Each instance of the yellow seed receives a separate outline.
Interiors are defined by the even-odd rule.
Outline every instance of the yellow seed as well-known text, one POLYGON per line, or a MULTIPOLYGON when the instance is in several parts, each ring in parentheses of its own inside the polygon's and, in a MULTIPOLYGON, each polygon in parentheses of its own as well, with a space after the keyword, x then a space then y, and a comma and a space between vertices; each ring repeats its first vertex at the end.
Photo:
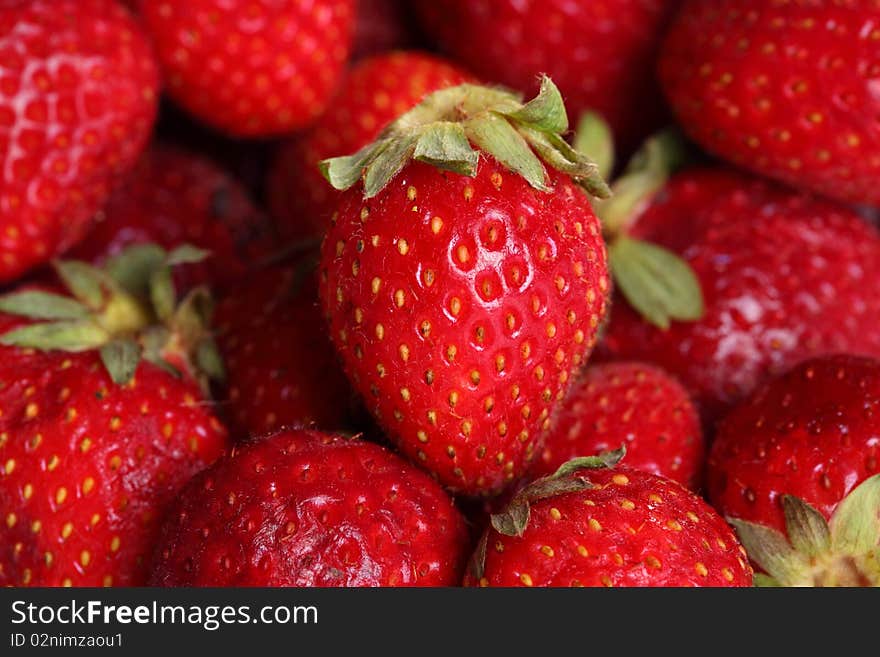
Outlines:
POLYGON ((585 557, 589 556, 589 553, 587 549, 582 545, 578 545, 577 548, 578 554, 583 557, 585 557))
POLYGON ((398 250, 401 255, 405 255, 409 252, 409 247, 408 243, 404 238, 399 239, 397 244, 398 250))
POLYGON ((623 499, 620 504, 621 508, 622 508, 626 510, 632 510, 635 508, 635 504, 630 500, 626 499, 623 499))
POLYGON ((71 522, 67 522, 62 528, 61 533, 62 538, 67 539, 71 535, 73 530, 73 526, 71 522))
POLYGON ((629 483, 628 477, 623 474, 619 473, 612 476, 612 481, 616 484, 621 485, 625 485, 629 483))
POLYGON ((118 536, 114 536, 111 541, 110 548, 112 552, 116 552, 119 548, 121 543, 121 539, 118 536))
POLYGON ((4 467, 4 472, 8 475, 12 473, 15 467, 15 460, 10 458, 11 459, 8 459, 4 467))
POLYGON ((87 495, 94 487, 95 483, 94 479, 91 477, 87 477, 82 484, 82 492, 87 495))
POLYGON ((6 523, 7 527, 11 529, 16 525, 17 521, 17 517, 15 513, 10 512, 6 518, 6 523))
POLYGON ((55 498, 57 503, 60 504, 64 502, 67 496, 67 492, 66 488, 61 487, 57 490, 55 498))
POLYGON ((520 575, 520 580, 522 584, 528 587, 533 587, 533 581, 529 574, 524 573, 520 575))
POLYGON ((88 550, 82 550, 80 557, 80 562, 85 568, 90 562, 91 556, 88 550))
POLYGON ((594 518, 590 518, 588 522, 589 527, 593 530, 596 531, 600 531, 602 530, 602 526, 600 522, 594 518))
POLYGON ((695 570, 700 576, 704 577, 708 575, 708 570, 705 565, 701 562, 697 562, 695 565, 695 570))
POLYGON ((380 290, 382 281, 379 277, 373 277, 371 284, 371 289, 373 294, 377 294, 380 290))
POLYGON ((441 230, 443 226, 443 220, 439 217, 433 217, 431 221, 431 229, 434 234, 438 234, 441 230))
POLYGON ((553 549, 549 546, 545 545, 541 547, 541 552, 545 555, 549 557, 553 557, 555 553, 553 549))
POLYGON ((552 506, 549 513, 551 517, 555 520, 560 520, 562 516, 560 511, 556 508, 552 506))

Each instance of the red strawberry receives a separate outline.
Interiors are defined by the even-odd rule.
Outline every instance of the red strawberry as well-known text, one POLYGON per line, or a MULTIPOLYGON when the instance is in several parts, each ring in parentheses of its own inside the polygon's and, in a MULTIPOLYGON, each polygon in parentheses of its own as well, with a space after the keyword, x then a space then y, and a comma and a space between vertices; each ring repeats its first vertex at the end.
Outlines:
POLYGON ((431 55, 415 52, 401 51, 379 55, 363 60, 351 70, 327 111, 310 131, 300 138, 281 145, 267 182, 269 207, 284 234, 294 238, 321 235, 326 231, 330 216, 337 201, 338 193, 328 186, 318 170, 320 160, 355 152, 375 139, 386 125, 421 101, 426 94, 439 89, 468 81, 469 75, 451 64, 431 55))
POLYGON ((572 120, 588 109, 599 111, 611 124, 616 137, 626 151, 659 124, 664 115, 660 92, 654 79, 654 65, 662 31, 678 0, 463 0, 420 0, 416 3, 426 30, 445 51, 487 81, 501 83, 525 93, 532 92, 540 73, 551 76, 563 92, 572 120))
POLYGON ((218 306, 215 322, 219 329, 218 342, 227 370, 228 408, 241 434, 262 434, 285 426, 314 424, 321 428, 336 429, 345 427, 350 390, 326 332, 326 326, 317 305, 315 278, 301 267, 272 269, 257 273, 230 291, 218 306))
POLYGON ((846 208, 794 193, 730 170, 694 170, 679 174, 634 218, 629 233, 658 243, 683 256, 699 277, 705 303, 704 317, 697 322, 674 323, 665 331, 646 323, 625 303, 616 304, 601 350, 603 356, 656 363, 677 377, 693 395, 707 423, 752 391, 761 381, 811 355, 840 351, 880 355, 880 238, 874 228, 846 208))
POLYGON ((709 498, 722 514, 734 519, 752 557, 782 584, 789 585, 865 584, 864 579, 880 586, 880 553, 870 556, 880 548, 880 385, 880 360, 848 355, 833 355, 807 360, 762 386, 721 421, 710 455, 707 475, 709 498), (867 546, 847 535, 852 531, 868 539, 867 546), (793 547, 780 551, 788 543, 780 534, 787 531, 793 547), (813 550, 808 557, 791 553, 813 550), (768 536, 777 538, 774 546, 768 536))
POLYGON ((156 145, 143 156, 129 178, 112 196, 98 217, 98 222, 86 240, 71 253, 75 257, 99 264, 134 244, 157 243, 168 249, 187 243, 210 251, 210 258, 188 267, 188 278, 200 283, 228 284, 241 277, 256 260, 265 258, 278 248, 268 221, 253 205, 240 185, 210 161, 172 146, 156 145))
POLYGON ((459 582, 470 545, 463 519, 448 496, 431 478, 376 444, 313 431, 285 430, 239 447, 190 482, 168 514, 155 553, 151 584, 161 586, 450 586, 459 582))
MULTIPOLYGON (((647 472, 624 467, 577 470, 578 462, 572 462, 566 473, 538 480, 518 494, 504 512, 492 516, 492 524, 478 547, 464 585, 564 587, 574 586, 677 587, 685 586, 740 587, 752 584, 752 572, 734 532, 704 500, 673 481, 647 472)), ((594 468, 603 459, 585 459, 594 468)))
POLYGON ((353 58, 357 59, 408 46, 413 41, 408 22, 407 4, 401 0, 357 0, 357 6, 352 53, 353 58))
POLYGON ((627 452, 626 465, 670 478, 694 490, 699 486, 703 468, 704 446, 697 412, 687 394, 680 384, 661 369, 641 363, 620 362, 588 367, 583 378, 569 396, 557 416, 554 428, 548 436, 544 447, 530 471, 530 477, 548 476, 571 459, 616 449, 624 444, 627 452))
POLYGON ((663 48, 660 69, 664 90, 683 128, 706 149, 738 165, 802 189, 814 191, 846 202, 880 203, 880 188, 875 184, 880 172, 880 125, 873 119, 880 111, 880 50, 873 45, 880 36, 880 6, 872 0, 852 0, 845 2, 806 2, 802 0, 687 0, 676 19, 663 48))
POLYGON ((341 76, 350 51, 354 12, 354 0, 316 0, 304 3, 297 0, 259 0, 245 3, 220 0, 188 0, 184 3, 164 0, 141 0, 140 9, 143 22, 151 33, 162 66, 168 93, 181 105, 205 123, 234 136, 251 137, 283 134, 304 127, 323 112, 341 76))
MULTIPOLYGON (((193 341, 159 343, 160 333, 144 333, 141 347, 127 337, 144 326, 149 313, 135 296, 98 271, 73 263, 64 263, 58 269, 79 298, 59 297, 51 291, 26 288, 0 298, 0 309, 57 321, 29 323, 5 313, 0 318, 0 393, 0 585, 65 586, 145 585, 150 555, 165 507, 188 479, 219 456, 226 446, 227 434, 204 399, 197 381, 184 369, 185 345, 197 350, 196 322, 189 322, 189 333, 178 331, 175 339, 190 337, 193 341), (145 360, 137 362, 142 348, 145 360)), ((185 302, 168 326, 179 326, 196 308, 185 302)))
POLYGON ((323 248, 321 294, 333 338, 349 376, 373 415, 406 455, 436 475, 448 488, 470 495, 495 493, 520 475, 541 446, 553 412, 591 351, 605 308, 609 286, 605 247, 598 222, 578 182, 601 194, 605 184, 595 178, 595 166, 573 150, 557 134, 565 129, 565 111, 555 87, 545 78, 540 96, 524 106, 506 92, 468 85, 438 91, 392 125, 384 138, 354 156, 325 162, 329 178, 338 187, 353 186, 364 171, 365 189, 352 189, 342 196, 323 248), (550 165, 569 171, 576 178, 543 166, 525 140, 541 152, 550 165), (482 153, 472 150, 469 140, 484 149, 482 153), (438 165, 410 161, 413 156, 438 165))
POLYGON ((11 281, 26 271, 50 260, 80 240, 119 177, 134 164, 152 129, 156 113, 158 77, 155 62, 147 41, 129 13, 112 0, 30 0, 0 3, 0 45, 2 97, 0 101, 0 157, 4 166, 0 191, 0 284, 11 281))

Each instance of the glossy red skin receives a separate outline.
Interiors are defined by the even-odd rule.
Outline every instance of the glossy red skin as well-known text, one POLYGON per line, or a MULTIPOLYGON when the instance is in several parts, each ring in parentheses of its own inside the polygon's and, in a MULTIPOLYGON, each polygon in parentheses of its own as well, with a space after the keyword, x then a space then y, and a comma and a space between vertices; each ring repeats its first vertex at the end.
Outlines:
POLYGON ((880 237, 875 229, 850 210, 726 170, 693 170, 677 175, 639 217, 632 229, 633 234, 664 246, 683 256, 696 272, 705 297, 706 316, 697 322, 677 322, 666 332, 643 322, 622 298, 615 305, 601 351, 604 357, 652 362, 667 370, 682 382, 695 399, 707 426, 767 378, 810 356, 840 351, 880 356, 880 237))
POLYGON ((546 439, 544 447, 530 469, 530 479, 551 474, 571 459, 626 447, 624 461, 627 466, 670 478, 693 490, 697 490, 701 482, 705 451, 698 413, 682 385, 661 369, 642 363, 621 362, 591 365, 566 400, 555 421, 555 426, 546 439))
MULTIPOLYGON (((150 364, 141 364, 130 387, 113 385, 97 353, 36 352, 0 346, 0 505, 0 586, 145 586, 149 561, 165 508, 190 477, 216 459, 227 446, 227 433, 192 380, 176 378, 150 364)), ((0 333, 4 333, 20 322, 0 314, 0 333)))
POLYGON ((158 70, 148 42, 129 13, 113 0, 34 0, 27 2, 4 2, 0 8, 0 160, 3 164, 0 185, 0 284, 8 282, 66 250, 85 235, 91 220, 121 176, 132 167, 147 140, 155 120, 158 91, 158 70))
POLYGON ((877 46, 880 5, 872 0, 811 3, 795 0, 768 3, 764 0, 691 0, 685 3, 665 42, 659 70, 667 97, 685 131, 707 150, 745 168, 800 188, 844 201, 871 204, 880 203, 880 189, 876 184, 880 171, 880 126, 875 119, 880 110, 880 50, 877 46))
POLYGON ((861 482, 880 471, 880 360, 839 354, 807 360, 763 386, 722 420, 708 459, 707 484, 709 499, 722 514, 785 530, 781 496, 788 493, 816 507, 828 520, 840 501, 861 482))
POLYGON ((404 0, 357 0, 352 58, 356 60, 373 55, 409 46, 415 40, 409 24, 408 3, 404 0))
POLYGON ((351 391, 327 334, 327 328, 318 306, 315 280, 303 267, 260 271, 230 291, 217 306, 214 322, 218 329, 218 342, 226 369, 227 396, 225 405, 240 435, 259 435, 288 426, 316 426, 323 429, 344 429, 351 391))
POLYGON ((436 90, 473 80, 470 75, 451 63, 432 55, 416 51, 398 51, 367 58, 355 65, 347 75, 329 109, 310 130, 299 138, 281 143, 267 180, 268 205, 283 234, 293 239, 324 235, 339 195, 320 174, 318 163, 323 159, 352 154, 373 141, 385 126, 420 102, 424 96, 436 90))
POLYGON ((433 473, 451 490, 469 495, 496 493, 522 474, 541 446, 553 413, 591 351, 605 308, 609 284, 605 247, 598 222, 584 193, 566 177, 550 173, 551 192, 540 192, 490 158, 482 157, 475 179, 412 162, 375 197, 365 201, 360 186, 345 193, 323 247, 321 295, 333 339, 350 379, 374 417, 407 456, 433 473))
POLYGON ((222 287, 243 277, 255 261, 267 258, 280 248, 268 219, 254 206, 239 183, 210 161, 198 155, 168 145, 155 145, 142 157, 132 173, 106 204, 88 238, 71 252, 71 256, 99 264, 133 244, 154 243, 170 249, 183 244, 192 244, 211 252, 203 263, 187 266, 184 277, 191 286, 200 282, 222 287))
POLYGON ((299 587, 450 586, 459 582, 470 545, 463 520, 448 496, 434 480, 387 450, 369 442, 314 431, 286 430, 243 445, 192 480, 169 513, 157 545, 151 583, 160 586, 295 586, 299 587))
POLYGON ((625 151, 635 146, 665 119, 665 110, 654 70, 662 32, 679 0, 601 0, 573 2, 569 0, 418 0, 416 4, 425 30, 445 52, 488 82, 504 84, 531 97, 537 89, 540 73, 548 74, 561 90, 573 125, 584 110, 592 109, 600 112, 612 127, 617 145, 625 151))
POLYGON ((595 488, 532 502, 529 523, 522 537, 510 537, 489 529, 483 578, 477 581, 469 571, 465 577, 464 586, 617 587, 744 587, 752 584, 752 570, 732 529, 703 499, 672 481, 640 470, 620 467, 582 472, 595 488))
POLYGON ((164 0, 141 0, 140 11, 143 22, 151 34, 162 68, 166 91, 182 106, 203 122, 235 137, 264 137, 288 133, 308 125, 323 112, 342 74, 350 52, 354 15, 354 0, 320 0, 304 3, 297 0, 258 0, 242 3, 219 0, 188 0, 184 3, 164 0))

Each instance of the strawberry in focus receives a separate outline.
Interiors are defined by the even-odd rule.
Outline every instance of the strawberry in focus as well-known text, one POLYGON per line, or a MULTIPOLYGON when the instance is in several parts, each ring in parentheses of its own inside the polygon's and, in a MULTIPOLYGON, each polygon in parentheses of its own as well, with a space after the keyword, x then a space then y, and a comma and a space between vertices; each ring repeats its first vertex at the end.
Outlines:
POLYGON ((876 180, 880 171, 880 124, 873 119, 880 111, 877 81, 880 76, 880 49, 876 45, 879 34, 880 5, 869 0, 846 2, 821 2, 746 0, 687 0, 670 28, 662 52, 659 69, 664 91, 685 132, 710 152, 737 165, 804 190, 819 193, 844 202, 872 204, 880 203, 876 180))
POLYGON ((607 193, 593 163, 570 147, 558 135, 568 124, 556 86, 545 78, 540 96, 524 105, 507 92, 467 84, 435 92, 393 124, 379 141, 354 155, 324 162, 326 173, 336 188, 352 187, 342 195, 321 253, 321 300, 347 374, 373 416, 406 456, 431 472, 451 490, 469 495, 493 495, 522 474, 541 446, 552 415, 590 353, 605 310, 610 283, 600 225, 580 184, 597 194, 607 193), (353 187, 364 175, 364 188, 353 187), (540 151, 548 167, 532 152, 540 151))
POLYGON ((195 352, 208 346, 198 342, 192 297, 184 301, 168 323, 178 327, 162 341, 162 327, 147 328, 153 311, 111 277, 80 262, 59 263, 58 272, 77 298, 59 296, 53 288, 22 287, 0 299, 0 366, 0 509, 0 584, 16 586, 141 586, 146 584, 150 556, 164 509, 185 482, 221 454, 227 445, 227 433, 204 398, 195 370, 195 352), (47 321, 32 323, 17 315, 26 315, 47 321), (142 348, 133 341, 132 334, 142 337, 142 348), (190 330, 179 330, 185 321, 190 330))
POLYGON ((660 366, 678 378, 694 398, 707 426, 767 378, 810 356, 838 351, 880 356, 880 239, 875 228, 849 209, 725 169, 697 169, 678 174, 630 218, 629 234, 660 244, 683 257, 698 277, 704 298, 704 316, 696 322, 674 322, 664 331, 645 321, 626 303, 617 303, 599 352, 603 358, 646 361, 660 366))
POLYGON ((229 291, 218 305, 215 323, 218 328, 218 343, 226 368, 226 406, 239 435, 261 435, 285 426, 316 426, 323 429, 340 429, 346 426, 351 392, 346 378, 339 365, 318 306, 316 281, 313 273, 302 263, 296 266, 270 269, 254 274, 229 291))
POLYGON ((626 465, 672 479, 692 490, 697 490, 701 482, 705 449, 697 411, 681 384, 659 368, 642 363, 618 362, 589 366, 558 412, 555 423, 529 473, 534 478, 550 475, 565 463, 575 458, 618 449, 622 444, 626 449, 626 465))
POLYGON ((589 109, 600 112, 611 125, 622 151, 628 151, 660 124, 665 115, 661 94, 654 76, 654 68, 662 32, 679 0, 418 0, 416 6, 427 34, 438 43, 440 49, 488 82, 500 83, 525 93, 532 93, 541 73, 550 76, 563 92, 572 121, 589 109))
POLYGON ((708 496, 714 507, 734 521, 752 557, 783 585, 880 585, 880 446, 877 439, 880 421, 880 360, 837 353, 805 361, 759 388, 752 396, 732 410, 720 423, 709 457, 707 475, 708 496), (791 546, 782 536, 787 531, 791 546))
POLYGON ((280 145, 267 180, 268 204, 281 232, 290 238, 322 237, 326 230, 340 193, 327 185, 318 168, 319 162, 325 159, 355 152, 375 139, 386 125, 421 101, 427 93, 468 81, 470 76, 454 65, 435 56, 415 51, 399 51, 377 55, 363 60, 348 72, 328 109, 311 129, 303 135, 280 145))
POLYGON ((569 587, 576 586, 635 587, 750 587, 753 573, 744 551, 731 528, 703 499, 669 479, 626 467, 603 467, 620 456, 608 454, 570 462, 554 475, 537 480, 516 495, 505 510, 492 516, 491 525, 478 546, 464 581, 465 586, 569 587))
POLYGON ((448 496, 433 479, 385 449, 369 442, 316 431, 284 430, 240 446, 190 482, 168 514, 155 553, 151 584, 157 586, 451 586, 459 582, 470 546, 463 519, 448 496))
POLYGON ((175 101, 203 122, 227 134, 238 137, 265 137, 287 133, 305 127, 323 112, 342 74, 350 52, 354 14, 354 0, 320 0, 304 3, 293 0, 262 0, 246 3, 205 0, 170 2, 166 0, 140 0, 141 20, 152 37, 162 67, 166 89, 175 101))
POLYGON ((268 258, 278 247, 269 221, 252 203, 239 183, 207 159, 173 146, 156 144, 144 154, 127 180, 114 193, 98 216, 95 226, 85 241, 71 252, 72 256, 98 265, 132 245, 154 243, 170 249, 182 244, 191 244, 210 252, 210 258, 186 266, 186 283, 222 287, 242 277, 255 261, 268 258))
POLYGON ((113 0, 32 0, 0 4, 0 23, 3 93, 0 102, 0 159, 4 165, 0 189, 0 284, 11 281, 65 251, 85 236, 93 217, 122 175, 132 167, 148 139, 156 117, 159 72, 147 40, 129 13, 113 0))

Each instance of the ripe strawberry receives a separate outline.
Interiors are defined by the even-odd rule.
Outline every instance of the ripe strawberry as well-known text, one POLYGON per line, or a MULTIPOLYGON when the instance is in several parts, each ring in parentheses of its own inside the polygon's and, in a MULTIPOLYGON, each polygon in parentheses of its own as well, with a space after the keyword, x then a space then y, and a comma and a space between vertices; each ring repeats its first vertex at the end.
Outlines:
POLYGON ((356 65, 346 77, 328 111, 304 136, 281 145, 267 181, 269 208, 285 235, 298 238, 324 234, 339 194, 327 185, 318 168, 320 160, 355 152, 375 139, 386 125, 421 101, 425 95, 436 90, 468 81, 469 75, 451 64, 434 56, 414 51, 399 51, 368 58, 356 65))
POLYGON ((129 337, 143 328, 152 313, 138 299, 108 276, 79 262, 58 264, 59 272, 78 299, 59 296, 49 289, 24 288, 0 298, 0 310, 55 321, 32 323, 10 314, 0 314, 0 556, 0 585, 62 586, 145 585, 149 558, 164 508, 191 476, 214 460, 226 447, 227 433, 204 400, 199 385, 186 366, 188 355, 209 346, 198 341, 194 298, 184 302, 167 324, 177 331, 163 344, 158 326, 140 334, 144 341, 140 346, 129 337))
POLYGON ((364 441, 313 431, 285 430, 241 446, 189 482, 169 512, 155 552, 151 583, 158 586, 449 586, 459 583, 470 545, 462 517, 437 482, 382 447, 364 441))
POLYGON ((641 363, 620 362, 603 364, 589 367, 558 413, 555 424, 529 474, 532 478, 549 475, 571 459, 616 449, 624 444, 627 454, 626 465, 670 478, 695 491, 699 486, 703 468, 704 446, 697 412, 687 394, 680 384, 661 369, 641 363))
POLYGON ((880 414, 880 360, 840 354, 806 360, 784 374, 766 383, 720 422, 718 434, 710 453, 707 477, 709 500, 725 515, 734 519, 752 557, 783 584, 852 585, 865 578, 880 586, 880 500, 880 414), (813 533, 811 559, 791 554, 791 547, 776 555, 780 545, 788 546, 781 533, 787 530, 795 552, 803 550, 805 529, 813 533), (866 546, 845 535, 853 531, 871 539, 866 546), (782 541, 770 547, 768 534, 782 541), (782 559, 791 569, 786 570, 774 559, 782 559), (813 544, 821 534, 821 545, 813 544))
POLYGON ((406 3, 401 0, 357 0, 352 54, 353 60, 409 46, 413 43, 406 3))
POLYGON ((163 71, 167 90, 174 100, 202 121, 233 136, 252 137, 282 134, 304 127, 323 112, 341 76, 350 51, 355 0, 317 0, 305 3, 294 0, 261 0, 245 3, 216 0, 188 0, 184 3, 164 0, 140 0, 141 19, 152 36, 163 71))
POLYGON ((436 92, 392 125, 381 140, 353 156, 325 162, 328 177, 338 189, 354 185, 364 171, 365 189, 352 189, 342 195, 322 252, 321 296, 333 338, 349 376, 375 418, 406 455, 436 475, 450 489, 470 495, 495 493, 523 473, 550 426, 552 413, 590 353, 605 310, 609 286, 606 253, 599 224, 578 182, 602 194, 605 184, 595 177, 595 166, 571 148, 557 134, 565 129, 565 111, 555 86, 546 78, 540 95, 524 107, 506 92, 467 84, 436 92), (549 169, 531 152, 528 139, 549 164, 572 175, 549 169))
POLYGON ((525 93, 532 92, 539 74, 548 74, 563 92, 572 120, 588 109, 600 112, 612 125, 615 136, 625 151, 632 148, 663 120, 665 113, 659 88, 654 79, 654 67, 662 31, 679 0, 604 0, 598 1, 540 0, 420 0, 416 3, 426 32, 439 43, 441 50, 458 60, 486 81, 501 83, 525 93))
POLYGON ((880 35, 880 6, 871 0, 840 2, 805 2, 801 0, 687 0, 672 25, 662 51, 660 73, 665 93, 683 128, 706 149, 738 165, 802 189, 817 192, 842 201, 875 204, 880 202, 880 188, 875 184, 880 171, 880 126, 873 118, 880 110, 877 81, 880 76, 880 51, 871 45, 880 35))
POLYGON ((210 259, 187 266, 187 277, 191 282, 221 285, 231 283, 246 273, 255 260, 267 258, 277 247, 269 222, 253 205, 240 185, 210 161, 172 146, 155 145, 143 156, 126 182, 110 197, 88 239, 72 251, 72 256, 98 264, 135 244, 156 243, 168 249, 187 243, 210 251, 210 259))
POLYGON ((671 480, 639 470, 623 467, 598 467, 608 456, 572 461, 556 475, 538 480, 517 495, 504 512, 492 516, 491 525, 480 543, 464 582, 466 586, 531 586, 556 587, 583 586, 673 587, 688 586, 750 586, 753 573, 731 528, 703 499, 671 480), (594 469, 577 469, 585 464, 594 469))
POLYGON ((325 429, 339 429, 345 427, 347 405, 351 395, 347 380, 339 366, 317 303, 316 280, 302 266, 260 271, 228 292, 217 308, 218 344, 226 366, 229 412, 241 434, 262 434, 290 425, 306 426, 312 424, 325 429))
POLYGON ((654 362, 678 378, 694 397, 707 424, 749 393, 764 379, 811 355, 840 351, 880 355, 880 239, 875 229, 850 210, 726 170, 691 170, 678 175, 634 218, 629 233, 656 242, 683 256, 698 276, 705 301, 703 319, 688 323, 674 322, 665 332, 643 321, 626 303, 616 304, 600 351, 603 357, 654 362))
POLYGON ((0 105, 0 159, 4 165, 0 189, 0 284, 8 282, 66 250, 84 236, 93 214, 103 204, 118 178, 134 164, 150 133, 156 114, 158 73, 150 46, 129 13, 112 0, 30 0, 0 3, 0 56, 3 60, 0 105))

